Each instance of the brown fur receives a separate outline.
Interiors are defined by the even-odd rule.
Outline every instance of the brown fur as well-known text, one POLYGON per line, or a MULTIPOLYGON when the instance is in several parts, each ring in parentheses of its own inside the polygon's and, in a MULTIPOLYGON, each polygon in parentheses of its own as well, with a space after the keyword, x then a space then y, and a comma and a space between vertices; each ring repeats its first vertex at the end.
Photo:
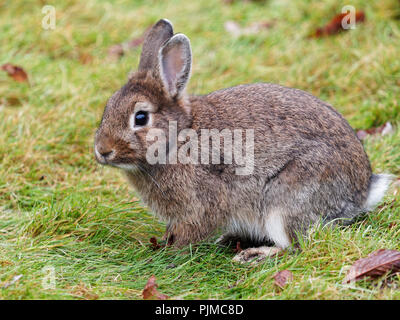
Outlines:
MULTIPOLYGON (((169 236, 179 246, 203 240, 219 228, 225 229, 228 235, 260 242, 274 241, 280 247, 287 247, 286 237, 292 242, 298 233, 304 233, 310 225, 321 220, 325 222, 343 219, 348 222, 366 210, 364 205, 368 195, 372 174, 370 164, 361 144, 346 120, 328 104, 303 91, 266 83, 243 85, 214 92, 204 96, 187 96, 183 90, 189 77, 190 65, 184 65, 176 83, 177 95, 171 96, 160 74, 158 58, 163 46, 176 46, 172 41, 182 41, 187 46, 175 47, 186 51, 188 43, 183 37, 173 38, 165 43, 165 35, 171 36, 172 25, 161 19, 149 33, 144 45, 146 52, 141 59, 146 59, 139 71, 133 74, 128 83, 112 96, 109 100, 96 136, 96 146, 102 150, 113 149, 114 155, 112 161, 96 158, 102 163, 123 168, 129 181, 152 211, 167 222, 166 240, 169 236), (152 127, 163 129, 168 137, 168 121, 178 121, 178 131, 189 127, 201 135, 200 129, 254 129, 255 144, 254 171, 251 175, 241 176, 234 174, 235 164, 196 165, 192 164, 161 164, 151 165, 146 162, 145 154, 149 144, 145 138, 149 128, 145 128, 132 132, 129 127, 129 118, 137 101, 146 101, 155 106, 152 127), (279 231, 281 221, 283 230, 279 231)), ((175 60, 190 64, 191 52, 181 51, 188 58, 175 60)))

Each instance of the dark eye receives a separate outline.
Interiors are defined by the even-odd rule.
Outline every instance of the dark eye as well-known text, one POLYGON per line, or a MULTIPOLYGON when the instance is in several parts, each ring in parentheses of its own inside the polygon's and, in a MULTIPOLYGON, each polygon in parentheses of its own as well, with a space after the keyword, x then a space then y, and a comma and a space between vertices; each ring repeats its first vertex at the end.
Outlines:
POLYGON ((147 124, 148 120, 148 112, 144 111, 137 111, 135 115, 135 126, 143 126, 147 124))

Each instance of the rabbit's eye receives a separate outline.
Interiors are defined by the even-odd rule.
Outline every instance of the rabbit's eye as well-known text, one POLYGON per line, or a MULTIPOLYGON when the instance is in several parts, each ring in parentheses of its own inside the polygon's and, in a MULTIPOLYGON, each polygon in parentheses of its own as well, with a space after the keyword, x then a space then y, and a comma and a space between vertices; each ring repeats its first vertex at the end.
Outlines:
POLYGON ((147 124, 148 120, 148 112, 144 111, 137 111, 135 115, 134 122, 135 126, 143 126, 147 124))

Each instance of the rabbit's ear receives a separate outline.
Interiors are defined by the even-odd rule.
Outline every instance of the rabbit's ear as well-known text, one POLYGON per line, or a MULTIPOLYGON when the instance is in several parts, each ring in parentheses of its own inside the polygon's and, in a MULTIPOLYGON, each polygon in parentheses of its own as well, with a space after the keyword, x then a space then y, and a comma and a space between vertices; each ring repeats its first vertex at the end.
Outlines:
POLYGON ((141 71, 154 69, 157 65, 158 53, 161 46, 168 40, 173 36, 173 27, 171 23, 166 19, 160 19, 147 33, 143 45, 140 61, 138 69, 141 71))
POLYGON ((179 97, 185 88, 190 77, 192 58, 190 43, 189 39, 183 34, 176 34, 162 46, 159 52, 159 74, 166 90, 172 98, 179 97))

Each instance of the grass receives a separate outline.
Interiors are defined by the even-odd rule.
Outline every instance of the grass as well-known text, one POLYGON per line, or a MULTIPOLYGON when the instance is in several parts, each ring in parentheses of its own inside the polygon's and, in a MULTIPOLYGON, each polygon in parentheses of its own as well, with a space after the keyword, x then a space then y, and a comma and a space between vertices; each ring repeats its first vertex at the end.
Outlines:
POLYGON ((263 2, 235 1, 232 5, 219 1, 154 1, 54 1, 57 14, 56 30, 41 29, 42 12, 43 1, 9 1, 0 5, 0 62, 20 65, 29 73, 30 83, 18 83, 0 72, 0 283, 6 283, 18 274, 23 277, 7 288, 0 289, 0 299, 140 299, 143 287, 152 273, 156 276, 160 291, 174 298, 200 299, 400 299, 400 276, 396 277, 390 286, 382 286, 385 277, 374 281, 362 281, 350 286, 341 284, 347 269, 356 260, 379 248, 400 249, 400 213, 399 186, 393 186, 381 206, 367 217, 349 227, 316 229, 301 245, 301 251, 266 261, 257 267, 232 263, 233 252, 207 242, 181 250, 167 249, 152 251, 148 245, 151 236, 161 237, 164 227, 139 203, 119 172, 96 164, 93 155, 93 137, 106 101, 125 81, 130 70, 136 68, 141 51, 135 49, 117 61, 107 61, 107 51, 110 46, 141 35, 148 25, 163 17, 173 20, 176 31, 185 32, 191 39, 194 56, 194 66, 189 91, 198 95, 233 85, 260 81, 277 83, 306 90, 335 106, 355 128, 365 129, 391 121, 396 131, 388 136, 369 136, 364 143, 375 172, 389 172, 400 176, 400 98, 399 94, 400 78, 400 26, 398 1, 355 0, 350 3, 366 12, 367 22, 350 31, 330 38, 308 39, 310 32, 329 21, 348 1, 310 1, 271 0, 263 2), (273 28, 235 39, 223 29, 226 20, 236 20, 244 27, 255 21, 273 21, 273 28), (282 269, 293 271, 294 279, 284 290, 274 286, 273 274, 282 269), (47 268, 55 268, 56 288, 44 289, 47 268))

